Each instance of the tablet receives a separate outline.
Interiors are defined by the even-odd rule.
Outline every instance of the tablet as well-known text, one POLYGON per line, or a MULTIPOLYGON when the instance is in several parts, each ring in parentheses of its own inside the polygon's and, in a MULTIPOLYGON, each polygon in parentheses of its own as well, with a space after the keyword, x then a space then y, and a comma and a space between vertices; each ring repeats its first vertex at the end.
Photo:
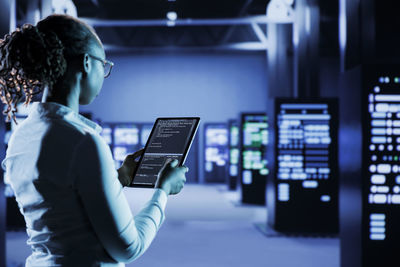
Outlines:
POLYGON ((154 188, 157 182, 159 172, 165 164, 167 160, 176 159, 179 161, 178 165, 181 166, 184 164, 200 122, 200 118, 196 117, 182 117, 180 118, 158 118, 154 125, 147 141, 144 152, 140 159, 130 187, 135 187, 154 188))

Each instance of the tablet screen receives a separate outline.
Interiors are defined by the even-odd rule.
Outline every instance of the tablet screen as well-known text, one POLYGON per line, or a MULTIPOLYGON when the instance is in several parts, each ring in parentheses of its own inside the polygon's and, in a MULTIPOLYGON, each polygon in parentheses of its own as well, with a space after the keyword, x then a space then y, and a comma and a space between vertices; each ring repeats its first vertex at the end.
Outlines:
POLYGON ((167 160, 174 159, 178 159, 179 165, 183 165, 199 124, 199 118, 158 118, 146 144, 145 151, 139 162, 139 166, 137 170, 131 185, 133 187, 149 187, 153 188, 156 184, 159 172, 167 160))

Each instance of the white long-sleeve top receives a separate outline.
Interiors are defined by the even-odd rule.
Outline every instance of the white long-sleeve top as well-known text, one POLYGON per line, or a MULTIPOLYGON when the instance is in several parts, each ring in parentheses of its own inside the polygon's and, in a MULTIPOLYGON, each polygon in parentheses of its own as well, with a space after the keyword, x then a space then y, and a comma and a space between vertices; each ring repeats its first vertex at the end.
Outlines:
POLYGON ((167 194, 161 189, 155 190, 152 198, 134 218, 131 211, 118 178, 110 149, 100 135, 101 127, 94 122, 78 114, 68 107, 54 102, 41 103, 34 101, 27 117, 14 131, 9 141, 6 156, 2 163, 6 178, 14 191, 21 212, 24 216, 29 237, 27 244, 31 246, 33 252, 26 260, 26 266, 124 266, 123 262, 130 262, 140 256, 150 245, 164 219, 164 211, 167 200, 167 194))

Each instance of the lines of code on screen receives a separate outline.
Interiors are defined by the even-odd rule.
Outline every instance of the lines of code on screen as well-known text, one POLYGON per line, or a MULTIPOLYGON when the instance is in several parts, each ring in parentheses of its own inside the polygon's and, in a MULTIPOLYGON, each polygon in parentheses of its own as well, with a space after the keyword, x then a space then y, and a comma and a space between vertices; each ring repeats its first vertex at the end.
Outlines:
POLYGON ((149 142, 142 160, 133 182, 134 184, 153 185, 156 183, 159 172, 166 162, 167 160, 176 159, 182 164, 185 150, 189 143, 191 137, 196 125, 196 119, 174 119, 172 120, 159 120, 155 127, 154 132, 150 138, 149 142))

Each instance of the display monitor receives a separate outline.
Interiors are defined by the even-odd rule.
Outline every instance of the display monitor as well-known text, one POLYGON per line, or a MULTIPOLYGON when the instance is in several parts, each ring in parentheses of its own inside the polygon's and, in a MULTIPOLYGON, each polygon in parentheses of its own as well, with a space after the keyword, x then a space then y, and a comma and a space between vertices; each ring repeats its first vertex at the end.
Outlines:
POLYGON ((114 134, 114 145, 118 146, 122 145, 127 146, 134 146, 139 144, 139 130, 136 124, 130 124, 118 125, 118 124, 114 126, 113 136, 114 134))
POLYGON ((113 123, 113 144, 112 149, 116 167, 120 166, 128 154, 134 153, 136 151, 140 149, 139 144, 139 129, 137 124, 133 123, 113 123))
POLYGON ((400 239, 400 233, 399 229, 400 221, 400 70, 400 65, 372 65, 363 67, 363 113, 363 171, 362 202, 363 206, 362 225, 362 266, 368 267, 377 266, 393 266, 398 260, 398 250, 400 239))
POLYGON ((111 125, 109 124, 102 124, 102 130, 100 134, 101 136, 104 140, 109 146, 112 146, 113 142, 113 130, 111 125))
POLYGON ((129 151, 127 147, 123 146, 114 146, 112 150, 113 152, 114 160, 118 161, 118 162, 122 163, 126 157, 129 153, 129 151))
POLYGON ((145 146, 150 134, 153 127, 153 123, 143 123, 140 128, 140 141, 141 147, 143 147, 145 146))
POLYGON ((205 141, 205 146, 204 150, 205 156, 204 169, 205 167, 204 177, 206 182, 215 183, 222 183, 226 181, 226 171, 228 160, 228 128, 226 123, 208 123, 204 125, 205 141))
POLYGON ((238 121, 236 120, 230 120, 229 123, 229 151, 228 178, 229 176, 228 183, 228 188, 231 190, 236 190, 239 172, 240 145, 240 126, 238 121))
POLYGON ((241 169, 240 173, 241 175, 242 197, 242 203, 256 204, 265 205, 266 181, 269 170, 267 166, 266 151, 267 145, 269 141, 268 134, 268 121, 266 113, 244 113, 241 117, 241 139, 240 137, 241 147, 240 163, 241 169))
POLYGON ((274 228, 281 231, 303 233, 336 233, 338 229, 338 183, 337 150, 337 99, 306 99, 278 98, 275 102, 276 115, 275 136, 275 166, 274 185, 276 199, 274 205, 275 215, 273 224, 274 228))

